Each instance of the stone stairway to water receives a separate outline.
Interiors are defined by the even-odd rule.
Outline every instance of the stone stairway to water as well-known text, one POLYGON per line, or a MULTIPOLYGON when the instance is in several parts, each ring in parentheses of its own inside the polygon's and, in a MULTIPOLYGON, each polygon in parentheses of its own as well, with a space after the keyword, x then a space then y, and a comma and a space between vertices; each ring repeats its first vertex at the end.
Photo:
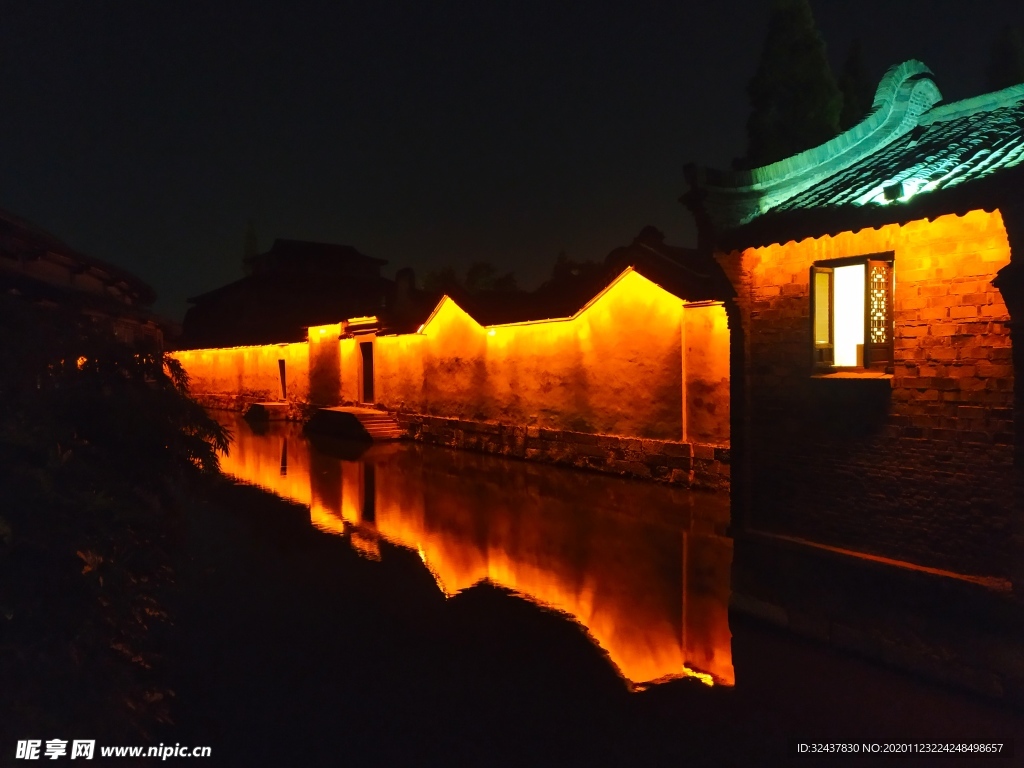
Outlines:
POLYGON ((335 437, 378 442, 403 439, 406 435, 392 416, 385 412, 369 408, 336 406, 318 409, 305 427, 306 432, 329 435, 335 437))

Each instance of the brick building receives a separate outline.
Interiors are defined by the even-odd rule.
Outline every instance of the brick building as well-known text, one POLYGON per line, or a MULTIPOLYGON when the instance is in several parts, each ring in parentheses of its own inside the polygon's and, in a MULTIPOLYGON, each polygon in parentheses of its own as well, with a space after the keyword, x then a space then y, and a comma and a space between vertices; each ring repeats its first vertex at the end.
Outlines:
POLYGON ((307 326, 336 321, 341 316, 378 315, 395 302, 396 282, 381 276, 380 269, 387 261, 364 255, 351 246, 284 239, 277 239, 270 250, 252 258, 251 273, 238 280, 189 299, 191 305, 185 316, 179 346, 188 347, 295 342, 305 338, 307 326))
MULTIPOLYGON (((1010 326, 1023 312, 1019 252, 1024 245, 1024 85, 954 103, 944 103, 928 68, 913 60, 889 70, 877 91, 871 113, 858 125, 818 148, 748 172, 721 172, 690 166, 684 203, 696 214, 703 245, 712 249, 738 294, 729 307, 733 366, 733 525, 738 538, 795 551, 829 553, 832 561, 884 563, 889 570, 939 576, 939 582, 980 585, 987 595, 1020 596, 1024 589, 1024 543, 1020 505, 1021 395, 1014 383, 1022 348, 1010 326)), ((775 604, 792 600, 750 581, 747 585, 775 604)), ((827 621, 811 634, 830 635, 827 621)))

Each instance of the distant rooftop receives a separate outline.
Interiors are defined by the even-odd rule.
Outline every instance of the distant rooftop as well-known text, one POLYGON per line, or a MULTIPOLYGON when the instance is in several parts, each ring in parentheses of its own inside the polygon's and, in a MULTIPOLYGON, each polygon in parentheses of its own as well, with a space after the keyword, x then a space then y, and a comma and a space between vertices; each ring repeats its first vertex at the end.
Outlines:
POLYGON ((716 232, 767 231, 769 222, 792 222, 805 213, 829 213, 868 223, 880 209, 898 207, 916 208, 922 197, 1006 172, 1024 163, 1024 85, 944 105, 931 71, 919 61, 908 61, 889 70, 877 89, 871 112, 862 122, 824 144, 773 164, 744 172, 722 172, 691 166, 686 170, 691 188, 683 199, 706 228, 709 224, 716 232))
POLYGON ((354 269, 370 269, 376 271, 388 262, 384 260, 367 256, 351 246, 338 244, 285 239, 275 239, 271 250, 255 257, 253 264, 254 273, 296 271, 302 272, 322 270, 337 271, 350 271, 354 269))
POLYGON ((125 297, 137 306, 149 306, 155 301, 156 295, 153 289, 138 277, 124 269, 84 254, 72 248, 34 223, 7 211, 0 210, 0 257, 15 262, 19 260, 40 260, 52 262, 64 269, 69 269, 75 274, 90 274, 106 285, 118 286, 125 297))

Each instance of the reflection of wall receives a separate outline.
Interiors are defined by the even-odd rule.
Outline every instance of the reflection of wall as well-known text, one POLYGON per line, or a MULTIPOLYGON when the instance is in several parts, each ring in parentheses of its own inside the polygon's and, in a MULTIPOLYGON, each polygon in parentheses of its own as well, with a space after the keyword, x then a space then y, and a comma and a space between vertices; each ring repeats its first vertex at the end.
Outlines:
POLYGON ((628 680, 640 682, 682 674, 684 664, 731 685, 733 676, 727 612, 732 541, 719 535, 728 517, 727 500, 717 496, 699 496, 665 487, 631 485, 591 475, 568 474, 532 464, 504 463, 483 455, 393 447, 364 462, 339 461, 311 452, 307 443, 290 431, 288 477, 279 474, 282 435, 255 436, 240 422, 235 443, 223 463, 224 471, 310 505, 312 522, 324 531, 343 532, 345 521, 359 528, 358 550, 370 552, 374 535, 419 552, 443 590, 452 595, 485 579, 572 615, 585 626, 628 680), (373 521, 367 520, 367 471, 373 472, 373 521))

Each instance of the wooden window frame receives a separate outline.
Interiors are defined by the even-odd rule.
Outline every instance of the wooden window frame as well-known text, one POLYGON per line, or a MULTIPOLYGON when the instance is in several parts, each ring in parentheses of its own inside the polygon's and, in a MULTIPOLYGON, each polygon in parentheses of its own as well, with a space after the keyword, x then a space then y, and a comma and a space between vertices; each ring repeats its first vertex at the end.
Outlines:
POLYGON ((810 268, 809 288, 810 300, 810 344, 812 359, 812 373, 859 371, 881 371, 892 374, 894 362, 894 252, 885 252, 817 261, 810 268), (864 357, 862 366, 834 366, 834 287, 833 274, 835 268, 861 264, 865 265, 864 312, 864 357), (827 342, 819 340, 817 321, 819 294, 817 281, 818 275, 828 275, 827 342), (884 302, 882 323, 873 325, 872 318, 877 316, 875 309, 877 300, 884 302), (877 275, 882 282, 882 287, 873 286, 873 280, 877 275), (874 297, 873 290, 879 291, 874 297))

